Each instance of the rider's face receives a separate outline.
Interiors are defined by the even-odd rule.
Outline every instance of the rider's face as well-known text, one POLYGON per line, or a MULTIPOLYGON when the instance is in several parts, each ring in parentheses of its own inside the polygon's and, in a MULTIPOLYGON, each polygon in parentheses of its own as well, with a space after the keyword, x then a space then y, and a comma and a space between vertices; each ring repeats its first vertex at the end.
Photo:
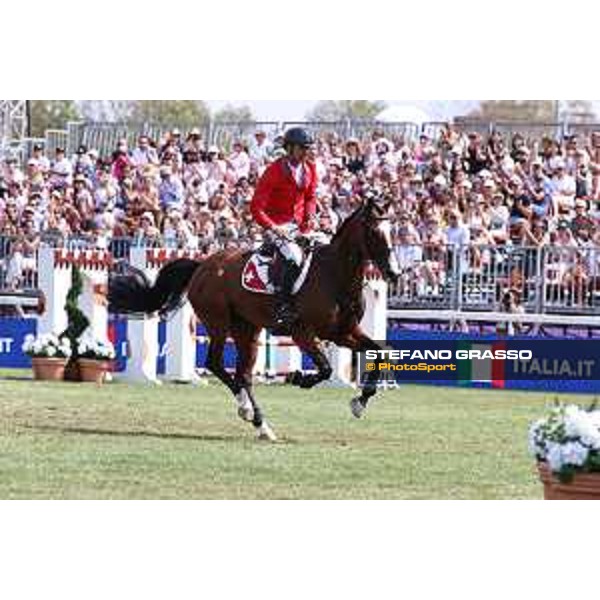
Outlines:
POLYGON ((301 161, 305 160, 308 156, 309 148, 298 145, 293 145, 290 149, 290 157, 295 161, 301 161))

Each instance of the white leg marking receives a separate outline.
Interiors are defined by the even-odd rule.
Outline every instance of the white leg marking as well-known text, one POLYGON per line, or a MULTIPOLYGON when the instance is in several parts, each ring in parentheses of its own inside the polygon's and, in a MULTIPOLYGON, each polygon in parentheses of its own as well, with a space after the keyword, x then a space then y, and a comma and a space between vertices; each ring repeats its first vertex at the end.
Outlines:
POLYGON ((365 411, 365 407, 361 401, 360 397, 356 397, 351 400, 350 405, 351 410, 354 417, 360 419, 365 411))
POLYGON ((259 434, 258 436, 260 440, 265 440, 273 442, 277 441, 277 437, 274 432, 269 425, 265 419, 259 429, 259 434))
POLYGON ((235 397, 238 405, 238 414, 243 420, 248 421, 252 421, 254 417, 254 412, 252 403, 246 389, 242 389, 235 397))

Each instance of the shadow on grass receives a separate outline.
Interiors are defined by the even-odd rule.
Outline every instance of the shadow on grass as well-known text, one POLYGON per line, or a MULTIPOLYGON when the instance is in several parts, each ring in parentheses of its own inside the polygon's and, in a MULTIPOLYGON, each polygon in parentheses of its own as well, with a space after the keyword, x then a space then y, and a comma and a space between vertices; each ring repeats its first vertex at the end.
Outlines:
MULTIPOLYGON (((46 425, 24 425, 25 428, 38 431, 53 432, 81 435, 98 435, 118 437, 138 437, 155 439, 176 440, 204 441, 213 442, 230 442, 249 441, 248 438, 234 435, 221 435, 181 433, 177 432, 169 433, 165 433, 150 431, 121 431, 105 429, 46 425)), ((278 439, 277 444, 293 444, 297 442, 291 438, 283 437, 278 439)))

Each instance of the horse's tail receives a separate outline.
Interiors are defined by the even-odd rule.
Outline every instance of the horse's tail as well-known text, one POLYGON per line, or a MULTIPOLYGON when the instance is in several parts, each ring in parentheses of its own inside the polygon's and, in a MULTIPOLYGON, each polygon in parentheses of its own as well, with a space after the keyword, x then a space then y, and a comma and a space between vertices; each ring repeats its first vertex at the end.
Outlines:
POLYGON ((175 310, 181 306, 185 300, 184 293, 195 271, 201 265, 198 261, 187 259, 178 259, 167 264, 161 268, 153 286, 143 271, 127 265, 124 274, 110 274, 108 289, 108 303, 110 312, 125 314, 149 314, 159 311, 162 316, 175 310))

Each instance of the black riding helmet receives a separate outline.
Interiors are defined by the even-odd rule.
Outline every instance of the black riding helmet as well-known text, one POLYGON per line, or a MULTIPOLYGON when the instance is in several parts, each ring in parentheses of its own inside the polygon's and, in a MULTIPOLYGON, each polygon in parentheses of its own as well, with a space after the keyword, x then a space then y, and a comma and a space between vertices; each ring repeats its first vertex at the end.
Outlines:
POLYGON ((303 128, 299 127, 291 128, 285 132, 283 144, 284 148, 287 148, 292 145, 298 145, 306 148, 312 145, 314 141, 312 137, 308 131, 303 128))

